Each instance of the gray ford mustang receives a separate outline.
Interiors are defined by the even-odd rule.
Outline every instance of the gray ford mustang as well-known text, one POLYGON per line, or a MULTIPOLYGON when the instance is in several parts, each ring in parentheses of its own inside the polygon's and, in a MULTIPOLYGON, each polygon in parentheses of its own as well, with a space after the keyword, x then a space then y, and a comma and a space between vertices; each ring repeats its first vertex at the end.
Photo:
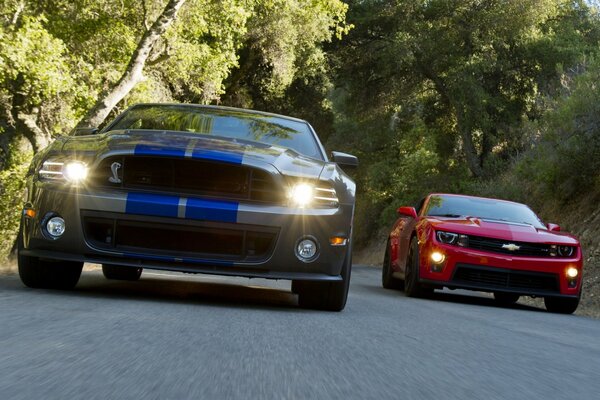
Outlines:
POLYGON ((330 310, 343 310, 347 298, 351 269, 351 241, 356 185, 341 169, 358 165, 356 157, 334 151, 329 161, 315 132, 306 121, 274 114, 232 108, 176 104, 139 104, 128 109, 101 131, 86 129, 58 139, 49 147, 35 156, 28 174, 27 191, 18 243, 19 274, 24 284, 31 287, 68 289, 77 285, 84 262, 102 264, 104 275, 110 279, 138 280, 143 268, 175 271, 292 280, 292 291, 298 294, 300 306, 330 310))

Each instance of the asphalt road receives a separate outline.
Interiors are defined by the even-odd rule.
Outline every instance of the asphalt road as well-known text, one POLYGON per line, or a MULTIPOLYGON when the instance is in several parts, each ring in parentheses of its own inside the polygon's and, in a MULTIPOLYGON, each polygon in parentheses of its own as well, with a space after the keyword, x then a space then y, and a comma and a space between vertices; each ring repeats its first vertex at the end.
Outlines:
POLYGON ((600 321, 582 317, 557 315, 524 306, 513 309, 497 308, 489 297, 472 295, 467 292, 440 293, 430 300, 408 299, 402 293, 381 289, 379 269, 355 265, 347 307, 341 314, 298 309, 295 296, 289 292, 289 283, 205 276, 173 275, 146 271, 139 282, 106 281, 98 271, 86 271, 75 291, 65 292, 26 289, 15 276, 0 276, 0 399, 409 399, 600 399, 600 321))

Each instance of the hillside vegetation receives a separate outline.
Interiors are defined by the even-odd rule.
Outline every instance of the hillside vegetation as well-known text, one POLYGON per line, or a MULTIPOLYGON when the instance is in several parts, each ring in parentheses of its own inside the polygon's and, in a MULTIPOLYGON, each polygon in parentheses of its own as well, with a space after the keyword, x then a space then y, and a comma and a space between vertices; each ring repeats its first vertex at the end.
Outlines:
POLYGON ((600 247, 598 236, 600 185, 600 20, 597 9, 584 0, 530 0, 510 1, 452 0, 341 1, 337 0, 170 0, 32 1, 0 0, 0 258, 9 254, 17 229, 23 178, 29 157, 58 135, 67 133, 117 90, 124 79, 133 78, 132 88, 119 94, 105 121, 131 104, 142 101, 176 101, 248 107, 296 116, 311 121, 329 150, 347 151, 360 157, 361 167, 353 173, 359 185, 355 235, 356 246, 365 246, 393 222, 397 206, 414 203, 431 191, 479 194, 529 203, 543 218, 581 235, 592 270, 600 247), (127 75, 144 41, 170 6, 181 6, 152 44, 138 74, 127 75))

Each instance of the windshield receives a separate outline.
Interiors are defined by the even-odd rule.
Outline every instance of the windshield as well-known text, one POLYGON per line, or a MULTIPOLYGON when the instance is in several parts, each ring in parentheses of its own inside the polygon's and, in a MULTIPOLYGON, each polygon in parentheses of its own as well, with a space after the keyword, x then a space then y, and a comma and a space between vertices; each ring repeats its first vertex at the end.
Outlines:
POLYGON ((546 228, 533 211, 523 204, 515 203, 491 199, 456 196, 432 195, 429 200, 424 215, 428 216, 459 217, 477 217, 485 219, 529 224, 537 228, 546 228))
POLYGON ((139 130, 180 131, 202 135, 220 136, 233 139, 259 142, 288 148, 307 156, 323 160, 323 157, 314 135, 308 124, 304 122, 265 114, 245 112, 241 110, 209 108, 193 106, 177 105, 139 105, 128 110, 103 131, 135 129, 139 130))

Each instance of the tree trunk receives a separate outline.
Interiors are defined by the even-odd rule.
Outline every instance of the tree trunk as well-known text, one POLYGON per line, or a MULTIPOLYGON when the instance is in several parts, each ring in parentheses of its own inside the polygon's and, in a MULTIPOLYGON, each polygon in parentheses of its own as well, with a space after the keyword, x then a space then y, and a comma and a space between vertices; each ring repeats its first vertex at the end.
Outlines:
POLYGON ((471 133, 469 130, 461 130, 461 135, 463 142, 463 149, 467 162, 468 167, 475 177, 481 177, 483 174, 483 169, 480 162, 481 161, 479 155, 478 155, 474 145, 471 133))
POLYGON ((142 37, 135 50, 125 71, 119 81, 113 87, 101 94, 95 105, 90 110, 79 123, 76 127, 97 127, 104 121, 110 112, 133 88, 143 77, 143 69, 153 48, 156 43, 175 19, 179 10, 186 0, 170 0, 162 13, 142 37))
MULTIPOLYGON (((11 86, 11 91, 13 94, 9 110, 7 114, 7 128, 5 133, 7 137, 2 145, 5 151, 8 156, 8 145, 21 133, 31 144, 33 151, 36 153, 46 147, 52 140, 50 133, 43 130, 38 126, 38 122, 40 115, 40 109, 27 104, 28 93, 24 91, 25 79, 22 73, 19 73, 15 79, 10 82, 11 86)), ((0 160, 3 165, 6 160, 0 160)))
POLYGON ((464 122, 464 116, 462 111, 456 107, 454 107, 457 119, 457 123, 463 144, 463 151, 469 168, 475 177, 481 177, 483 174, 483 169, 481 164, 481 160, 475 147, 473 140, 471 128, 464 122))

